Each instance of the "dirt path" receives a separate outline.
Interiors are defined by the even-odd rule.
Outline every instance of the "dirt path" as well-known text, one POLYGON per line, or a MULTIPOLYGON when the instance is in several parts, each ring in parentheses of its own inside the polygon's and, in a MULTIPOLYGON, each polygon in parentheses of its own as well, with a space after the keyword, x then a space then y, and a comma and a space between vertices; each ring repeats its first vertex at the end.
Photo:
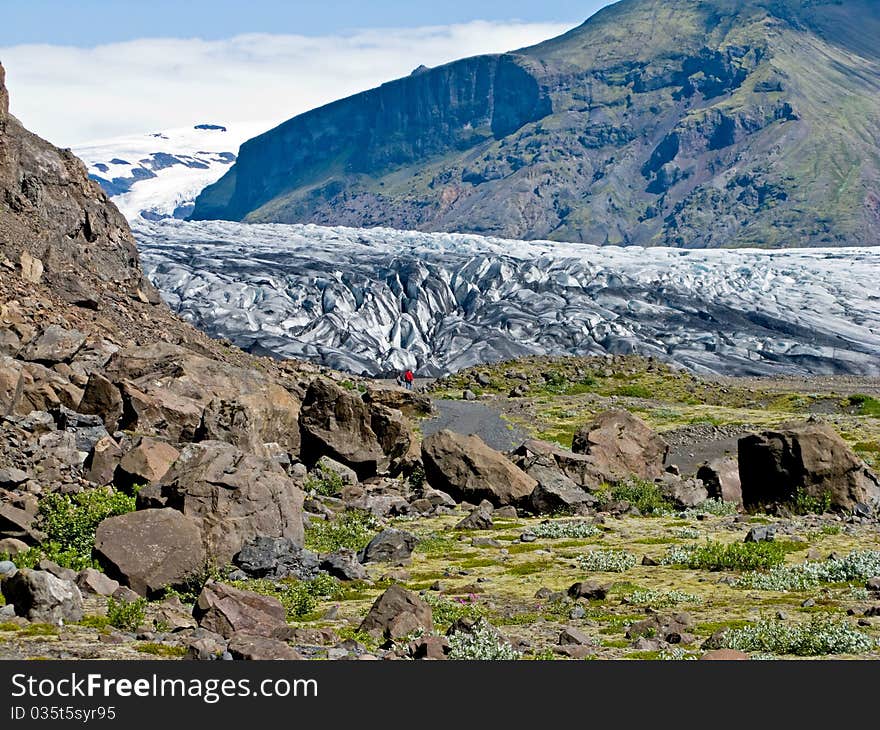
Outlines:
POLYGON ((518 446, 530 436, 526 432, 503 419, 499 411, 483 403, 452 400, 434 400, 438 415, 431 419, 422 422, 421 429, 426 436, 441 430, 446 429, 465 435, 475 434, 479 436, 491 447, 504 452, 518 446))

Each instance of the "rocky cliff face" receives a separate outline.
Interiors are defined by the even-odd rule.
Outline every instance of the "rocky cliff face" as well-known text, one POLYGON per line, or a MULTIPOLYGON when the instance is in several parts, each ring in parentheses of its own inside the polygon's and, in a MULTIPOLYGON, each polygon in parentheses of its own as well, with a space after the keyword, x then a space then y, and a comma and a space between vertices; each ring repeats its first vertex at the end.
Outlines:
POLYGON ((199 197, 193 217, 266 222, 295 222, 487 233, 514 238, 694 247, 876 244, 880 238, 880 156, 873 141, 880 135, 880 54, 873 39, 880 35, 880 5, 874 0, 852 2, 623 0, 562 37, 509 54, 471 58, 414 75, 304 114, 245 144, 236 167, 199 197))

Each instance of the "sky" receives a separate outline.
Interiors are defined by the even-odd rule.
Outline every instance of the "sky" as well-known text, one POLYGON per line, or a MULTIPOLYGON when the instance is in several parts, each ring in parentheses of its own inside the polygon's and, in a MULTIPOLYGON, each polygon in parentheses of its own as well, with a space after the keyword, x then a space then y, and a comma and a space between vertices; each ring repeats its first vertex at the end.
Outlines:
POLYGON ((471 55, 514 50, 559 34, 583 22, 608 0, 470 0, 447 0, 431 3, 397 0, 307 0, 0 0, 0 60, 6 68, 12 111, 27 127, 62 147, 129 134, 138 134, 207 122, 265 121, 269 126, 323 104, 407 74, 420 65, 434 66, 471 55))

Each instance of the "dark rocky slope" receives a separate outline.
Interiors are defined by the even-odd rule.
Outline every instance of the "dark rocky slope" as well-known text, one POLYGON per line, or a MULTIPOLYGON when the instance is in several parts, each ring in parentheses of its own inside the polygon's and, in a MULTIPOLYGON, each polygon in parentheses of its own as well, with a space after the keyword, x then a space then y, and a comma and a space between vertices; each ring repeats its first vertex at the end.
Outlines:
POLYGON ((624 0, 559 38, 509 54, 471 58, 415 74, 302 115, 245 144, 236 167, 199 197, 193 218, 271 222, 301 222, 495 234, 513 238, 692 247, 874 245, 880 240, 880 160, 875 143, 880 133, 880 54, 875 40, 880 34, 880 3, 874 0, 848 2, 624 0))

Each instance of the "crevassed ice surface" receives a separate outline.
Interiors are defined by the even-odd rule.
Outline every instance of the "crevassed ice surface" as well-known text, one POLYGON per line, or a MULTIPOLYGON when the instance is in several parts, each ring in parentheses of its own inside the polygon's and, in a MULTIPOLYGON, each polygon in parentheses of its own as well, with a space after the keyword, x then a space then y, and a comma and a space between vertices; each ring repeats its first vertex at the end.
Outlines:
POLYGON ((298 225, 266 225, 168 220, 136 223, 135 230, 147 272, 171 306, 198 327, 255 352, 308 359, 356 373, 382 374, 408 367, 435 376, 468 366, 530 354, 570 354, 635 353, 652 355, 699 372, 730 374, 824 373, 880 375, 880 251, 870 249, 700 250, 620 248, 546 242, 519 242, 477 236, 298 225))

